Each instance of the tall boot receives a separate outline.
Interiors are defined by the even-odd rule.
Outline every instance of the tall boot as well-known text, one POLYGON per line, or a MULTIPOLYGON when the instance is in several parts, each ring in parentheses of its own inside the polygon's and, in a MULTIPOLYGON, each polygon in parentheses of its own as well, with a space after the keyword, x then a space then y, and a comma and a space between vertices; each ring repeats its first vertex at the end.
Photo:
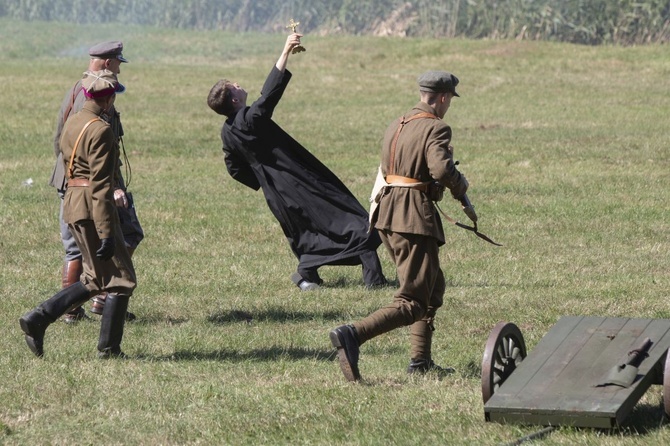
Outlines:
MULTIPOLYGON (((81 258, 69 261, 65 261, 63 266, 62 275, 62 288, 64 289, 73 284, 80 281, 80 278, 83 271, 82 262, 81 258)), ((86 314, 84 309, 82 306, 78 306, 64 315, 63 320, 65 323, 72 324, 86 318, 86 314)))
MULTIPOLYGON (((108 294, 109 293, 103 292, 92 298, 91 313, 102 315, 104 311, 105 304, 108 294)), ((133 321, 136 319, 136 315, 134 313, 127 311, 125 317, 126 321, 133 321)), ((127 248, 130 257, 132 257, 135 250, 134 248, 127 248)))
POLYGON ((122 341, 127 308, 129 301, 129 296, 113 294, 108 294, 106 300, 101 320, 101 326, 98 347, 99 353, 99 357, 104 359, 114 357, 123 357, 125 356, 121 350, 121 341, 122 341))
MULTIPOLYGON (((107 292, 103 292, 92 298, 91 313, 100 315, 104 314, 105 304, 109 294, 107 292)), ((126 311, 125 320, 130 322, 135 320, 137 318, 135 314, 129 311, 126 311)))
POLYGON ((81 282, 77 282, 62 290, 47 300, 42 303, 33 310, 23 315, 19 320, 21 328, 25 334, 25 339, 28 346, 33 353, 39 357, 44 356, 43 345, 45 332, 48 326, 64 314, 74 308, 81 305, 89 299, 90 293, 81 282))

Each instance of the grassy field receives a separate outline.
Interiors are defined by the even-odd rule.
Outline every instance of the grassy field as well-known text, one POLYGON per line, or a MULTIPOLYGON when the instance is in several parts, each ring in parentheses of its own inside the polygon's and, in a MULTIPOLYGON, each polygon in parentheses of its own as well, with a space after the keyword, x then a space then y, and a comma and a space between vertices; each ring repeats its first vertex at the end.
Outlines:
MULTIPOLYGON (((462 80, 446 119, 454 129, 453 142, 480 218, 480 230, 505 245, 498 249, 457 228, 449 227, 441 258, 448 285, 444 309, 438 316, 433 352, 436 362, 458 369, 452 377, 407 377, 408 330, 400 329, 372 340, 361 351, 362 384, 345 383, 327 336, 332 327, 361 318, 392 299, 392 289, 366 291, 358 267, 326 267, 320 272, 327 284, 318 292, 302 293, 288 280, 297 263, 261 195, 232 180, 225 170, 219 135, 221 119, 206 107, 208 89, 221 77, 237 80, 255 97, 284 43, 283 35, 239 35, 140 28, 0 21, 0 332, 0 444, 501 444, 533 432, 539 428, 485 423, 480 378, 482 356, 489 333, 499 320, 514 322, 522 329, 529 351, 563 314, 670 319, 670 157, 668 150, 670 63, 668 47, 587 47, 547 43, 304 36, 307 51, 288 61, 294 76, 274 118, 338 175, 364 205, 374 180, 383 132, 390 121, 416 104, 415 76, 428 69, 449 69, 462 80), (123 64, 121 78, 129 90, 117 99, 126 132, 125 144, 133 169, 132 189, 147 237, 135 254, 139 285, 130 307, 140 318, 127 326, 123 345, 128 361, 99 361, 96 355, 98 319, 71 327, 57 322, 47 330, 45 359, 36 359, 27 349, 16 319, 59 289, 62 252, 57 225, 58 199, 47 183, 53 162, 52 138, 57 111, 66 90, 86 68, 88 46, 107 39, 123 39, 130 64, 123 64)), ((610 431, 561 427, 541 444, 621 445, 670 444, 670 431, 663 417, 661 386, 650 388, 622 428, 610 431)), ((379 249, 387 276, 396 275, 387 254, 379 249)), ((441 207, 462 218, 456 202, 448 198, 441 207)))

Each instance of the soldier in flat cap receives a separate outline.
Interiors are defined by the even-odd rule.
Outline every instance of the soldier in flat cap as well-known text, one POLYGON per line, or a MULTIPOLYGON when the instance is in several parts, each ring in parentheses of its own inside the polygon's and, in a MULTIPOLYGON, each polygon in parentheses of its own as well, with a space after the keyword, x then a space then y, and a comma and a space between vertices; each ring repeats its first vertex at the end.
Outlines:
MULTIPOLYGON (((82 271, 82 258, 81 253, 62 217, 62 202, 67 185, 65 172, 63 166, 60 144, 62 129, 68 117, 80 111, 86 99, 80 79, 66 93, 59 112, 54 140, 54 150, 56 161, 49 184, 55 187, 61 200, 60 223, 61 237, 65 252, 62 274, 62 287, 65 288, 78 281, 82 271)), ((125 182, 120 169, 116 176, 117 182, 114 189, 114 197, 127 247, 132 254, 144 236, 142 228, 137 218, 132 196, 127 190, 130 180, 130 166, 126 158, 125 168, 127 175, 128 183, 125 182)), ((97 44, 89 49, 90 58, 88 71, 108 70, 118 76, 121 63, 129 62, 123 57, 123 43, 119 41, 110 41, 97 44)), ((119 145, 123 150, 123 129, 118 111, 113 107, 103 115, 103 119, 109 122, 119 145)), ((73 323, 86 317, 84 307, 78 307, 67 313, 62 320, 68 323, 73 323)), ((91 313, 102 314, 106 297, 104 294, 93 298, 91 313)), ((136 317, 129 312, 127 316, 131 320, 136 317)))
POLYGON ((24 333, 26 342, 31 351, 40 358, 44 353, 44 338, 47 327, 67 312, 81 305, 94 296, 107 293, 101 324, 98 344, 99 358, 123 357, 121 344, 129 299, 136 286, 136 277, 133 265, 125 243, 114 198, 114 189, 118 183, 116 176, 119 171, 119 155, 118 138, 109 122, 102 117, 111 111, 117 94, 123 92, 125 88, 119 83, 115 74, 108 70, 86 71, 81 82, 85 102, 81 110, 69 118, 63 128, 59 146, 61 151, 67 186, 63 202, 63 218, 82 256, 83 272, 80 278, 18 319, 24 333))
POLYGON ((370 221, 380 233, 383 242, 396 265, 399 282, 399 287, 390 304, 374 312, 359 322, 338 327, 330 332, 331 343, 337 348, 340 366, 346 380, 355 381, 361 378, 358 366, 359 346, 374 337, 403 326, 410 325, 410 359, 408 373, 424 373, 430 371, 449 374, 454 369, 438 367, 433 361, 431 349, 435 315, 442 304, 446 286, 444 276, 439 263, 438 248, 446 243, 441 221, 434 203, 442 198, 442 191, 447 187, 455 199, 464 197, 469 184, 457 169, 453 160, 453 149, 451 144, 452 129, 442 120, 450 106, 452 98, 457 96, 458 77, 444 71, 432 71, 419 75, 418 80, 420 101, 407 113, 389 125, 383 140, 380 169, 386 183, 377 197, 378 205, 370 221))

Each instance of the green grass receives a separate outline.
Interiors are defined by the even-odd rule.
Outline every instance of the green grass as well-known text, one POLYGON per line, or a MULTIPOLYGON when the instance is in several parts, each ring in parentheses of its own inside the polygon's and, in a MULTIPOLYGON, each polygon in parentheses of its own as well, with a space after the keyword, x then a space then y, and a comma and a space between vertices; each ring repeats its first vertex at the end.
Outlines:
MULTIPOLYGON (((670 61, 666 47, 586 47, 552 43, 304 36, 307 52, 290 58, 289 67, 295 75, 274 118, 342 178, 364 205, 378 166, 381 137, 388 123, 416 103, 415 77, 426 69, 448 69, 462 80, 446 119, 453 127, 456 156, 471 185, 470 196, 480 216, 480 230, 505 245, 498 249, 457 228, 447 227, 448 244, 440 252, 448 287, 434 340, 435 360, 458 369, 449 379, 407 377, 408 331, 402 328, 363 345, 360 366, 366 382, 357 385, 344 382, 326 334, 334 326, 362 318, 391 299, 392 290, 365 291, 357 267, 324 267, 325 288, 301 295, 288 279, 297 263, 261 195, 233 181, 225 170, 219 135, 221 119, 206 107, 208 89, 221 77, 239 81, 255 98, 285 39, 280 35, 239 35, 113 26, 82 26, 1 21, 0 26, 0 326, 0 444, 500 444, 533 432, 538 428, 484 422, 479 368, 488 334, 500 319, 519 324, 530 350, 563 314, 670 319, 669 199, 670 189, 667 118, 670 114, 670 61), (132 188, 147 237, 135 254, 139 285, 130 305, 140 320, 127 326, 123 346, 131 360, 100 362, 95 355, 99 323, 55 324, 47 331, 45 359, 35 359, 26 347, 16 319, 59 288, 62 250, 57 229, 58 197, 46 184, 53 164, 52 138, 57 111, 66 89, 86 67, 86 48, 99 40, 123 39, 129 61, 120 75, 128 90, 119 100, 133 172, 132 188)), ((653 386, 620 430, 558 429, 543 444, 626 445, 670 443, 670 434, 663 419, 661 387, 653 386)), ((463 217, 456 203, 448 199, 441 206, 451 215, 463 217)), ((395 276, 387 254, 379 249, 387 276, 395 276)))

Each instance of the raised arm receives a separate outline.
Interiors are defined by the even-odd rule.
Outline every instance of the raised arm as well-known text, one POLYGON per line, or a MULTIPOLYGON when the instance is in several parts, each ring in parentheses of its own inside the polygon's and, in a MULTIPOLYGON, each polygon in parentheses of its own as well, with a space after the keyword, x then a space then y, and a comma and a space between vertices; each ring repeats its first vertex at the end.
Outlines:
POLYGON ((296 46, 300 45, 300 39, 303 35, 298 33, 293 33, 287 37, 286 43, 280 56, 276 63, 276 67, 280 72, 284 72, 287 62, 289 55, 296 46))

